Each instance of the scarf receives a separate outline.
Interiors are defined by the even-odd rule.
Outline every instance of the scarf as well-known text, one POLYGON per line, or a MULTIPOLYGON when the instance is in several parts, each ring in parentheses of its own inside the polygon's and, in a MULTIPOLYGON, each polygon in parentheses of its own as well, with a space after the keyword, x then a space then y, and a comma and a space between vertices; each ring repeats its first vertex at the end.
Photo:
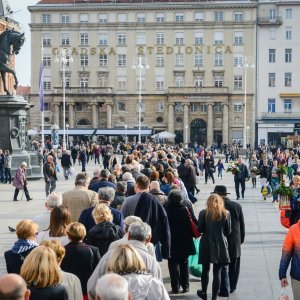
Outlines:
POLYGON ((28 250, 39 246, 36 242, 28 239, 26 240, 20 240, 16 241, 12 249, 12 252, 16 254, 19 254, 28 251, 28 250))

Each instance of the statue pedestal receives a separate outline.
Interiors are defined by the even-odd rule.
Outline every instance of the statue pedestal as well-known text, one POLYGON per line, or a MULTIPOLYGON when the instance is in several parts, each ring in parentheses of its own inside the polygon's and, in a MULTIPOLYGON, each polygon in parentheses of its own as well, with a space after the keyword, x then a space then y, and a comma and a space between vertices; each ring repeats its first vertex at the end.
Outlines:
POLYGON ((41 168, 38 163, 38 157, 36 153, 26 151, 26 146, 27 134, 26 130, 27 118, 27 112, 30 108, 30 104, 21 96, 0 96, 0 148, 4 151, 9 149, 12 154, 12 165, 11 172, 13 177, 16 170, 22 162, 26 162, 28 166, 27 173, 29 179, 39 179, 42 177, 41 168))

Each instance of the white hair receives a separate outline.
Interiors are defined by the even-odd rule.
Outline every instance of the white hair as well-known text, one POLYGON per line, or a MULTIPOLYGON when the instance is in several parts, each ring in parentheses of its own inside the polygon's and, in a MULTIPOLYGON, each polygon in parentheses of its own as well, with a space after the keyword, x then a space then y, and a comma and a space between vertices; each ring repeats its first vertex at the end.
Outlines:
POLYGON ((133 178, 132 174, 129 172, 125 172, 122 176, 123 181, 126 181, 134 179, 133 178))
POLYGON ((62 199, 63 201, 62 194, 59 192, 53 192, 47 197, 46 204, 47 202, 47 207, 50 208, 58 207, 62 205, 62 199))
POLYGON ((101 169, 97 168, 93 171, 93 176, 95 177, 99 177, 100 175, 101 169))
POLYGON ((151 234, 151 228, 147 223, 143 222, 133 222, 129 227, 128 232, 130 236, 130 239, 139 241, 144 242, 148 239, 151 234))
POLYGON ((22 168, 26 168, 27 167, 27 163, 26 162, 22 162, 20 166, 22 168))
POLYGON ((110 273, 103 276, 97 281, 96 288, 95 287, 97 297, 98 297, 102 300, 127 300, 129 295, 128 288, 128 283, 126 279, 125 279, 121 276, 117 274, 110 273))

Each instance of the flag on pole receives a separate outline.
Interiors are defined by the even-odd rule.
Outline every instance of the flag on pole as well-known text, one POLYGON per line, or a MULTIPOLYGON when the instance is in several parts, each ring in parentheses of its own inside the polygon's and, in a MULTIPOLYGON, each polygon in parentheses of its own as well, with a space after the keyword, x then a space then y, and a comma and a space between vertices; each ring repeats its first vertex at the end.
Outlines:
POLYGON ((40 111, 43 112, 44 110, 44 97, 43 84, 44 80, 43 79, 43 61, 42 61, 40 66, 39 83, 39 95, 40 107, 40 111))

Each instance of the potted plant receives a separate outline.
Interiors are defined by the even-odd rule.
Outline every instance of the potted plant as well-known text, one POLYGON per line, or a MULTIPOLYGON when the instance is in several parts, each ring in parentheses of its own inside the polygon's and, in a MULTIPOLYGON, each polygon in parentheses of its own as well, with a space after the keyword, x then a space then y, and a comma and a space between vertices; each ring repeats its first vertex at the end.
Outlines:
POLYGON ((287 186, 286 187, 284 179, 283 181, 282 179, 277 189, 273 191, 273 194, 278 195, 279 199, 279 209, 290 209, 290 201, 292 198, 294 194, 294 193, 293 189, 289 186, 287 186))

